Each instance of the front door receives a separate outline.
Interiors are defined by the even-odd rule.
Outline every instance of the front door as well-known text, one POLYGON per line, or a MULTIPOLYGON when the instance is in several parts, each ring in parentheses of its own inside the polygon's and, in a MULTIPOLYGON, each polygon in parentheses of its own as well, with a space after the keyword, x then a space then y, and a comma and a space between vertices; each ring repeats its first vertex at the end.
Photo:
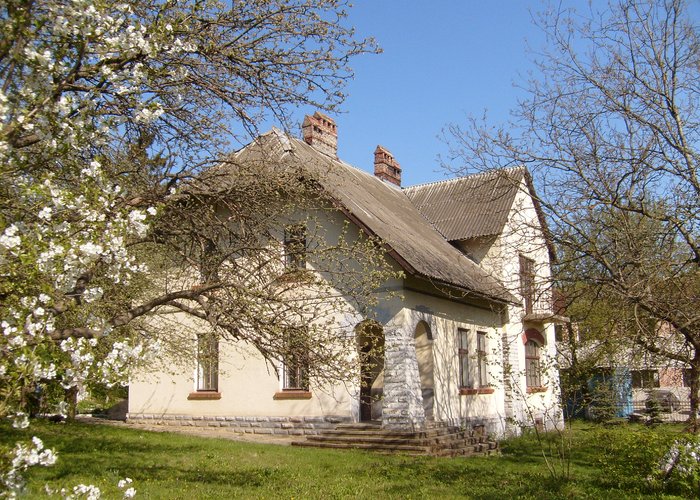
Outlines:
POLYGON ((372 384, 373 380, 371 371, 367 370, 365 366, 363 366, 361 377, 360 400, 360 422, 368 422, 372 420, 372 384))
POLYGON ((383 390, 383 379, 380 375, 383 370, 384 365, 383 342, 383 334, 381 326, 373 322, 367 322, 357 326, 357 330, 360 355, 360 413, 359 418, 361 422, 369 422, 374 420, 381 419, 381 397, 383 390))

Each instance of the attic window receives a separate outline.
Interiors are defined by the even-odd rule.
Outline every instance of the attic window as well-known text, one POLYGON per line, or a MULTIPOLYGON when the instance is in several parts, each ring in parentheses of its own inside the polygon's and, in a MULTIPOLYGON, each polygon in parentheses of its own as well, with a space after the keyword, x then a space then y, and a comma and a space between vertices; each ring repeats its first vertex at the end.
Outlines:
POLYGON ((305 269, 306 265, 306 228, 304 224, 295 224, 286 227, 284 235, 284 245, 285 267, 289 270, 294 270, 305 269))
POLYGON ((533 311, 533 307, 535 299, 535 261, 520 254, 519 262, 520 266, 519 275, 520 273, 520 287, 525 309, 525 314, 531 314, 533 311))

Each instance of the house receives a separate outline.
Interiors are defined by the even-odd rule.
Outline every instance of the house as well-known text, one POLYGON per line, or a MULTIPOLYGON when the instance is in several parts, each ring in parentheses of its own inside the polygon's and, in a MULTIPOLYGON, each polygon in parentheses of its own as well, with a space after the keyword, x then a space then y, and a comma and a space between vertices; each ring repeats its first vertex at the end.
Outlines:
MULTIPOLYGON (((281 360, 274 371, 252 348, 223 342, 199 350, 207 355, 189 369, 175 373, 145 371, 129 382, 129 421, 226 426, 245 432, 299 434, 314 433, 342 422, 380 421, 385 429, 419 430, 435 421, 463 427, 481 426, 496 437, 519 432, 524 425, 551 428, 562 423, 554 328, 562 319, 553 313, 549 286, 551 252, 528 172, 520 167, 405 188, 401 187, 401 167, 391 153, 380 145, 374 152, 374 176, 337 159, 337 128, 332 119, 320 113, 305 117, 302 141, 274 129, 235 154, 238 163, 271 158, 283 165, 312 171, 316 180, 340 210, 325 222, 331 231, 344 224, 383 241, 386 261, 403 274, 385 287, 392 293, 375 308, 370 324, 359 310, 338 318, 337 327, 355 340, 361 351, 363 331, 370 329, 382 339, 381 357, 359 367, 359 376, 321 391, 298 365, 281 360)), ((302 266, 287 249, 306 245, 302 232, 280 235, 279 261, 302 266)))
MULTIPOLYGON (((665 421, 686 421, 690 414, 690 370, 686 364, 644 351, 632 341, 629 335, 616 335, 635 325, 622 321, 612 326, 608 325, 603 335, 593 335, 594 327, 584 322, 572 322, 557 332, 558 364, 562 372, 562 386, 568 415, 597 419, 611 416, 637 418, 650 412, 652 407, 658 405, 661 412, 660 418, 665 421)), ((656 323, 650 327, 667 348, 673 346, 677 352, 683 352, 683 344, 668 324, 656 323)))

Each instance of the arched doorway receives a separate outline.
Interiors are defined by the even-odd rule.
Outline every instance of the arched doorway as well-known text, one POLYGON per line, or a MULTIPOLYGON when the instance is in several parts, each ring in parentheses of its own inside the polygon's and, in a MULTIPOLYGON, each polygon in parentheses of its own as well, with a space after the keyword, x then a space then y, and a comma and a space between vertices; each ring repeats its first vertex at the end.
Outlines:
POLYGON ((355 329, 360 359, 360 422, 367 422, 375 420, 381 420, 384 373, 384 338, 382 325, 374 321, 366 320, 357 325, 355 329))
POLYGON ((432 345, 432 332, 429 325, 425 321, 421 321, 417 324, 414 336, 416 353, 418 364, 425 417, 428 419, 433 419, 434 414, 433 410, 434 406, 434 367, 432 345))

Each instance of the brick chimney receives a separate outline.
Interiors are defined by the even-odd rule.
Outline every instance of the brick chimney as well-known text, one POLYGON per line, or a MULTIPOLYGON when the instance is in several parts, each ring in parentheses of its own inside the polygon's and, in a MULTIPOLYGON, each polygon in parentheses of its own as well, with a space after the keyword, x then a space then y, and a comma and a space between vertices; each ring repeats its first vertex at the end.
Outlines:
POLYGON ((401 185, 401 167, 390 152, 382 146, 378 145, 374 153, 374 175, 382 180, 393 184, 400 187, 401 185))
POLYGON ((333 158, 337 158, 337 129, 335 121, 329 117, 317 111, 313 116, 306 115, 302 125, 303 138, 305 142, 313 147, 320 152, 333 158))

